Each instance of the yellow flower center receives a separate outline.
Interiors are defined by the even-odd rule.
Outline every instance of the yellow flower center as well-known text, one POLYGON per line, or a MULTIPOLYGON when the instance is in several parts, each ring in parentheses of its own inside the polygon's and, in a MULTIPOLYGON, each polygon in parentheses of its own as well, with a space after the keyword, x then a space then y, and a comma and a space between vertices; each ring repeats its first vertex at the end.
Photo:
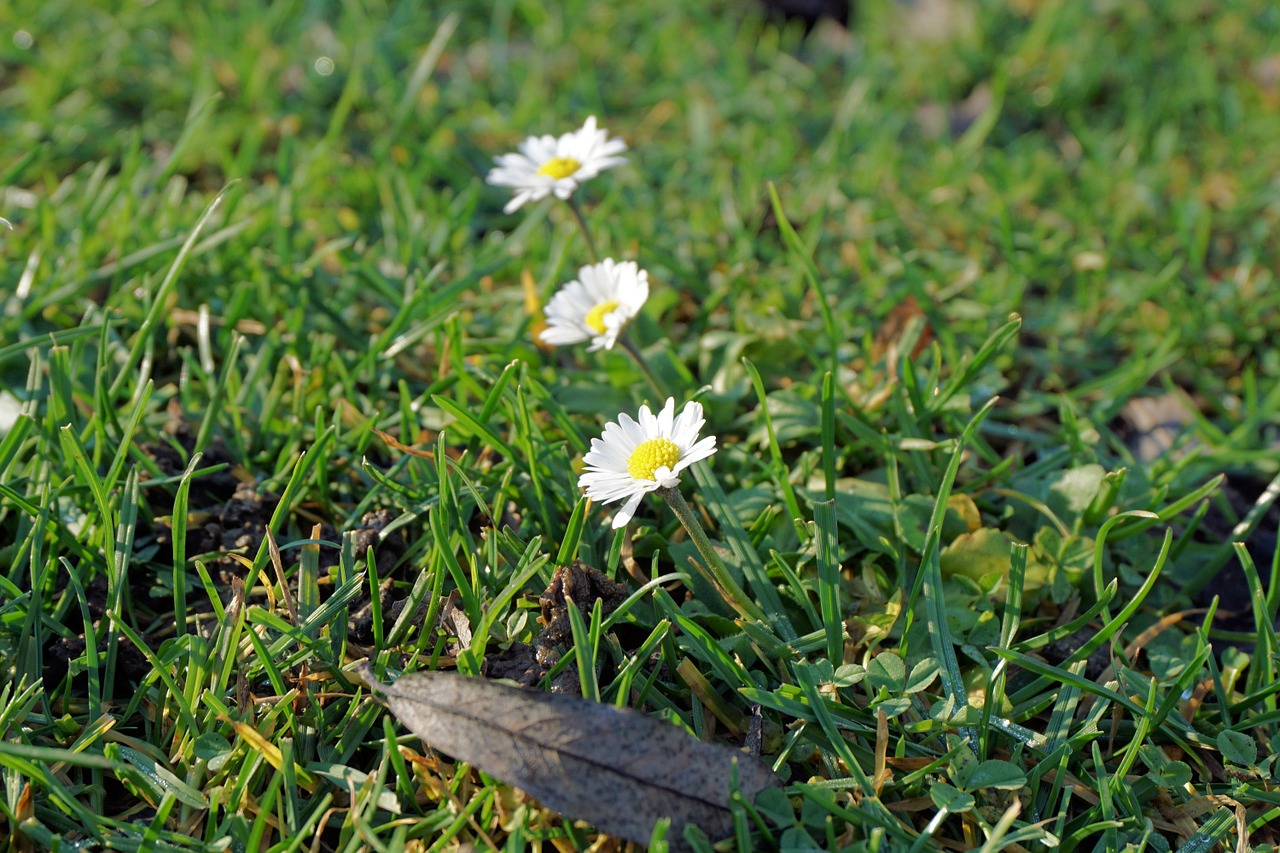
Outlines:
POLYGON ((662 467, 673 468, 680 459, 680 448, 671 440, 664 438, 646 440, 634 450, 628 461, 628 473, 635 479, 655 480, 655 471, 662 467))
POLYGON ((598 334, 604 334, 607 329, 604 318, 616 309, 619 304, 616 300, 610 300, 601 303, 592 308, 585 316, 584 322, 587 326, 598 334))
POLYGON ((581 168, 582 164, 576 159, 569 157, 556 157, 549 160, 538 169, 538 174, 558 180, 571 176, 581 168))

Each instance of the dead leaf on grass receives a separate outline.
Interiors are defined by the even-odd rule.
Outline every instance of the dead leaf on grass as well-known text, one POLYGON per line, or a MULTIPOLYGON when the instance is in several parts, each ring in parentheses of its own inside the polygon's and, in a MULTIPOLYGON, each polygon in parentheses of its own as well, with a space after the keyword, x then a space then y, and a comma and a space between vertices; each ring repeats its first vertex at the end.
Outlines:
POLYGON ((422 672, 402 677, 393 685, 380 684, 367 664, 359 671, 367 684, 383 693, 392 712, 428 745, 519 788, 566 817, 588 821, 606 833, 642 844, 647 843, 659 818, 672 820, 668 839, 673 850, 688 849, 682 838, 685 824, 697 825, 714 840, 731 834, 730 788, 736 762, 739 790, 751 801, 765 788, 780 784, 776 776, 759 761, 735 750, 698 741, 679 728, 638 712, 570 696, 532 691, 454 673, 422 672))

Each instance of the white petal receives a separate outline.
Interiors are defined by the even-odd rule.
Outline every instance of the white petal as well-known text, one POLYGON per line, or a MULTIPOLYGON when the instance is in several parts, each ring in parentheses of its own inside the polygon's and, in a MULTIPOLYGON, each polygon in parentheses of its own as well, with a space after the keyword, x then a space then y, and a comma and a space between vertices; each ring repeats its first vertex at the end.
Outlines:
POLYGON ((609 167, 626 162, 624 157, 617 156, 629 149, 628 146, 624 140, 616 138, 606 142, 602 145, 597 147, 593 153, 595 157, 609 162, 609 167))
POLYGON ((607 330, 612 330, 618 332, 622 330, 633 316, 632 312, 625 305, 620 305, 619 307, 602 318, 607 330))
POLYGON ((632 496, 614 516, 612 523, 612 529, 618 529, 626 526, 629 522, 643 497, 643 493, 639 493, 632 496))
POLYGON ((504 213, 510 214, 522 207, 525 203, 531 199, 531 194, 523 191, 516 194, 504 207, 504 213))
POLYGON ((621 325, 616 325, 607 327, 606 332, 594 337, 588 351, 597 351, 601 349, 610 350, 615 345, 620 334, 621 329, 621 325))
POLYGON ((639 483, 627 473, 625 468, 607 467, 597 465, 594 469, 587 469, 579 476, 579 483, 584 486, 589 485, 595 488, 613 490, 617 488, 625 488, 628 492, 634 490, 639 483))
POLYGON ((653 414, 647 405, 643 405, 639 412, 639 423, 644 432, 644 438, 641 440, 647 440, 656 437, 660 435, 658 421, 657 417, 653 414))
POLYGON ((627 450, 615 444, 609 444, 601 448, 598 457, 599 461, 597 465, 602 469, 620 472, 626 472, 630 454, 627 450))
POLYGON ((573 320, 580 321, 596 304, 591 298, 583 284, 577 281, 571 281, 559 290, 547 304, 546 312, 549 316, 554 315, 573 320))
POLYGON ((634 279, 629 285, 622 300, 630 309, 633 314, 638 312, 649 296, 648 271, 638 270, 634 279))
POLYGON ((684 470, 696 462, 714 455, 716 451, 716 436, 710 436, 700 441, 687 450, 682 451, 681 457, 674 469, 677 473, 684 470))
POLYGON ((652 416, 647 407, 643 405, 639 413, 640 421, 633 419, 625 413, 620 415, 618 423, 629 441, 628 449, 633 450, 645 441, 652 437, 645 428, 643 423, 646 417, 652 420, 652 416))
POLYGON ((518 147, 520 151, 536 164, 540 165, 555 157, 558 143, 555 137, 548 135, 537 137, 531 137, 518 147))
POLYGON ((611 298, 612 289, 609 280, 604 274, 603 264, 583 266, 579 271, 579 280, 584 301, 587 305, 587 310, 611 298))
POLYGON ((556 346, 579 343, 587 340, 591 337, 573 326, 556 323, 549 323, 549 325, 539 333, 540 340, 545 343, 556 346))
POLYGON ((601 503, 611 503, 625 498, 629 498, 637 492, 632 481, 620 482, 607 481, 602 483, 593 481, 583 488, 588 497, 601 503))
POLYGON ((674 398, 668 398, 666 403, 658 415, 657 419, 659 434, 663 437, 668 438, 672 438, 672 429, 674 418, 674 407, 675 403, 674 398))
POLYGON ((592 447, 583 457, 584 464, 588 470, 593 469, 604 471, 624 472, 626 468, 626 462, 629 457, 629 452, 614 442, 603 442, 598 439, 593 439, 592 447))
POLYGON ((696 440, 698 433, 704 424, 703 409, 700 403, 693 401, 685 405, 680 415, 675 421, 673 427, 672 440, 683 449, 687 448, 696 440))
POLYGON ((606 425, 604 432, 605 440, 615 445, 628 454, 635 449, 638 443, 632 433, 619 422, 612 422, 606 425))

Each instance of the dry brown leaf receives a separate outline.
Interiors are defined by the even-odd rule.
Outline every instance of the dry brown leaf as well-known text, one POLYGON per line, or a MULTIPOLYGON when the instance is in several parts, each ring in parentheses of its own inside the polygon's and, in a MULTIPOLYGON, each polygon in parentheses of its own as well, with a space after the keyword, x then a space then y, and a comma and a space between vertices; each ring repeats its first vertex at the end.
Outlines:
POLYGON ((658 818, 672 819, 668 839, 673 850, 688 849, 682 838, 685 824, 695 824, 715 840, 731 834, 730 789, 735 761, 740 792, 751 801, 764 789, 781 783, 761 762, 733 749, 701 742, 673 725, 631 710, 566 695, 545 693, 452 673, 422 672, 402 677, 393 685, 380 684, 367 664, 359 671, 367 683, 384 694, 389 707, 405 726, 432 747, 519 788, 566 817, 588 821, 606 833, 642 844, 648 842, 658 818))
POLYGON ((442 616, 442 620, 449 628, 458 641, 457 648, 459 654, 469 649, 473 638, 473 634, 470 622, 465 612, 459 605, 461 597, 459 591, 455 589, 450 593, 444 605, 442 616))
POLYGON ((433 451, 420 450, 412 447, 401 442, 393 436, 381 430, 374 428, 372 431, 385 443, 392 448, 416 457, 425 459, 434 460, 435 456, 433 451))
POLYGON ((926 314, 915 297, 909 295, 895 306, 876 330, 872 351, 872 359, 877 361, 893 350, 894 356, 888 360, 895 363, 898 357, 897 350, 901 339, 911 324, 916 321, 921 323, 922 329, 910 353, 911 358, 917 357, 933 341, 933 333, 926 314))

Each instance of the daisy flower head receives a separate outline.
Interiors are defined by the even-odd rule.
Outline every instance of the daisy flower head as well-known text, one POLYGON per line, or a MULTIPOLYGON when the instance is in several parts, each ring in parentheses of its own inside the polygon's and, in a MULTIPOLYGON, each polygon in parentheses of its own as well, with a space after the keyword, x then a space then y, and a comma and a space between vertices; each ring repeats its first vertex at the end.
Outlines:
POLYGON ((628 148, 621 138, 610 139, 606 130, 597 128, 595 116, 590 116, 580 129, 556 137, 548 135, 530 137, 518 146, 518 152, 504 154, 495 158, 496 165, 485 178, 489 185, 511 187, 516 193, 503 209, 507 213, 513 212, 529 201, 537 201, 552 195, 567 201, 580 184, 605 170, 624 163, 626 158, 618 156, 628 148))
POLYGON ((598 263, 580 268, 577 279, 567 283, 552 297, 545 309, 547 326, 538 336, 543 343, 557 346, 591 341, 588 351, 612 348, 626 325, 639 311, 649 296, 648 274, 632 261, 616 262, 610 258, 598 263))
POLYGON ((680 473, 695 462, 709 457, 716 452, 716 438, 712 436, 699 440, 697 436, 705 421, 701 404, 689 401, 677 418, 674 399, 669 398, 660 412, 655 416, 646 405, 641 407, 638 421, 623 413, 618 420, 607 424, 601 438, 593 438, 590 449, 584 457, 585 469, 578 482, 589 498, 607 503, 625 499, 625 503, 613 518, 612 527, 617 530, 629 522, 644 495, 662 488, 670 489, 677 485, 680 473))

